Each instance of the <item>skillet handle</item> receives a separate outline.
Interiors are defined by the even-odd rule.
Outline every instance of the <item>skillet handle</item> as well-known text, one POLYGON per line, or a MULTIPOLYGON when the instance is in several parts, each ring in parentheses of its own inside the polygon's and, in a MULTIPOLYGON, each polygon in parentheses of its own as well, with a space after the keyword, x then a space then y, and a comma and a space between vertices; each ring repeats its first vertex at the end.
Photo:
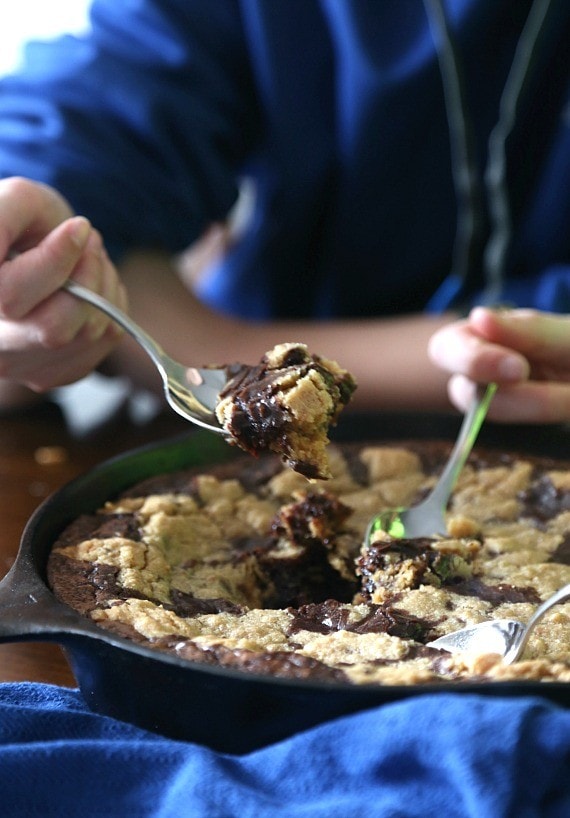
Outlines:
POLYGON ((66 623, 69 618, 64 607, 55 598, 27 563, 19 557, 0 583, 0 642, 7 642, 27 640, 42 641, 57 641, 59 636, 66 630, 66 623))

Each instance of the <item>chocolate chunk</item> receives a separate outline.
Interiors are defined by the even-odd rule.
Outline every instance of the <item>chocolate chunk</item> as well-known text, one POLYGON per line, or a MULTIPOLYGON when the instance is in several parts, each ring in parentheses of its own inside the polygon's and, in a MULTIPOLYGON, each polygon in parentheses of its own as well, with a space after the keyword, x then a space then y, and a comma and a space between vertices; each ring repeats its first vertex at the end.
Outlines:
POLYGON ((556 488, 548 475, 544 475, 532 483, 528 488, 520 493, 518 497, 522 507, 520 516, 529 518, 542 523, 565 511, 570 510, 570 492, 556 488))
POLYGON ((293 635, 303 630, 324 634, 347 629, 350 614, 350 610, 335 599, 327 599, 320 603, 310 603, 300 606, 296 609, 291 607, 287 610, 292 616, 289 633, 293 635))
POLYGON ((459 583, 452 587, 453 592, 462 595, 476 597, 484 601, 490 602, 494 607, 504 603, 520 603, 527 602, 535 604, 539 604, 541 601, 540 597, 531 586, 519 587, 504 583, 500 583, 496 585, 489 585, 477 578, 473 578, 459 583))
POLYGON ((419 538, 414 540, 401 540, 379 541, 373 543, 357 561, 357 569, 362 578, 362 592, 364 599, 372 599, 376 588, 384 584, 381 577, 385 576, 386 587, 390 588, 400 564, 407 575, 406 584, 409 589, 417 588, 425 582, 438 585, 451 585, 466 576, 466 562, 460 555, 443 553, 432 547, 435 541, 427 538, 419 538))
POLYGON ((223 612, 230 612, 236 614, 242 613, 242 607, 222 598, 197 598, 178 589, 173 588, 170 594, 172 609, 178 616, 185 617, 195 616, 199 614, 213 614, 223 612))
POLYGON ((326 543, 336 536, 342 525, 352 513, 351 509, 329 493, 308 491, 302 495, 299 501, 283 506, 272 527, 277 534, 284 534, 293 542, 299 545, 305 545, 308 541, 317 540, 326 543))
POLYGON ((288 609, 293 618, 289 631, 291 635, 303 630, 320 633, 324 635, 337 631, 342 630, 360 634, 373 633, 385 633, 402 638, 420 641, 427 631, 432 627, 434 623, 422 620, 410 614, 394 610, 391 605, 371 605, 369 613, 359 620, 350 623, 350 610, 334 599, 329 599, 319 604, 309 604, 301 606, 297 609, 288 609))
POLYGON ((392 636, 397 636, 404 639, 412 639, 418 641, 422 641, 427 631, 433 627, 434 623, 420 618, 401 610, 396 610, 390 602, 383 605, 374 605, 368 615, 358 622, 352 625, 347 629, 353 632, 362 634, 369 633, 385 632, 392 636))
POLYGON ((557 547, 551 556, 548 562, 552 562, 566 565, 570 565, 570 535, 567 535, 557 547))

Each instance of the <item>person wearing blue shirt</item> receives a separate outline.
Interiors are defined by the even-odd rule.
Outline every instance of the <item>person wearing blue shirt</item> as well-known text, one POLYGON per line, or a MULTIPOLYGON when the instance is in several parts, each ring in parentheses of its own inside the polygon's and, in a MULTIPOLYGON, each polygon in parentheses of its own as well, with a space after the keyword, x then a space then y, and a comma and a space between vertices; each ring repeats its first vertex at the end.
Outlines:
POLYGON ((445 372, 427 356, 428 339, 475 304, 507 304, 562 313, 570 308, 570 129, 569 62, 570 6, 560 0, 333 0, 136 0, 126 5, 110 0, 94 0, 87 34, 29 45, 23 67, 0 82, 0 396, 6 404, 75 380, 99 366, 108 372, 127 373, 138 385, 159 387, 149 361, 100 314, 58 290, 70 276, 123 306, 178 359, 189 363, 254 362, 277 341, 300 340, 351 370, 359 381, 354 407, 398 408, 447 406, 445 372), (222 235, 224 249, 192 280, 179 271, 178 257, 202 235, 222 235), (247 218, 234 219, 242 210, 246 190, 247 218))

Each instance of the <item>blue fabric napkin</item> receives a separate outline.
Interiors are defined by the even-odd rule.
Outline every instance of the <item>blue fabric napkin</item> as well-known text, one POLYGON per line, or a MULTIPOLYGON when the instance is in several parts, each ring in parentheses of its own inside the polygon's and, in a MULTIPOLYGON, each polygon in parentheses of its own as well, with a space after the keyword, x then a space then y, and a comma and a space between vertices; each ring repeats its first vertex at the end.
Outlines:
POLYGON ((456 818, 569 818, 570 814, 570 711, 539 698, 499 698, 462 694, 422 695, 333 721, 244 756, 223 755, 196 744, 170 740, 89 711, 78 691, 34 683, 0 684, 0 813, 11 818, 41 816, 123 816, 235 818, 427 818, 434 816, 456 818))

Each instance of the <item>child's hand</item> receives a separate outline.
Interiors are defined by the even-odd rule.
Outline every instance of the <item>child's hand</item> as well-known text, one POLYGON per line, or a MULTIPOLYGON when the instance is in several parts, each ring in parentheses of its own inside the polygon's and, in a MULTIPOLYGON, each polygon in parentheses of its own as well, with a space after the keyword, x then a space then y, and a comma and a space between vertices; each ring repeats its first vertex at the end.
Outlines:
POLYGON ((99 234, 85 218, 74 216, 67 204, 55 191, 43 185, 20 179, 0 179, 0 377, 14 383, 25 385, 39 392, 77 380, 87 374, 109 354, 120 336, 116 326, 105 316, 61 290, 61 285, 70 277, 100 293, 124 309, 125 293, 114 266, 107 257, 99 234))
POLYGON ((429 354, 435 364, 451 373, 449 384, 449 396, 456 407, 465 411, 474 392, 476 383, 497 382, 500 387, 490 407, 489 418, 509 422, 561 422, 570 420, 570 317, 524 309, 498 310, 479 307, 473 309, 468 318, 451 324, 435 333, 429 343, 429 354))

